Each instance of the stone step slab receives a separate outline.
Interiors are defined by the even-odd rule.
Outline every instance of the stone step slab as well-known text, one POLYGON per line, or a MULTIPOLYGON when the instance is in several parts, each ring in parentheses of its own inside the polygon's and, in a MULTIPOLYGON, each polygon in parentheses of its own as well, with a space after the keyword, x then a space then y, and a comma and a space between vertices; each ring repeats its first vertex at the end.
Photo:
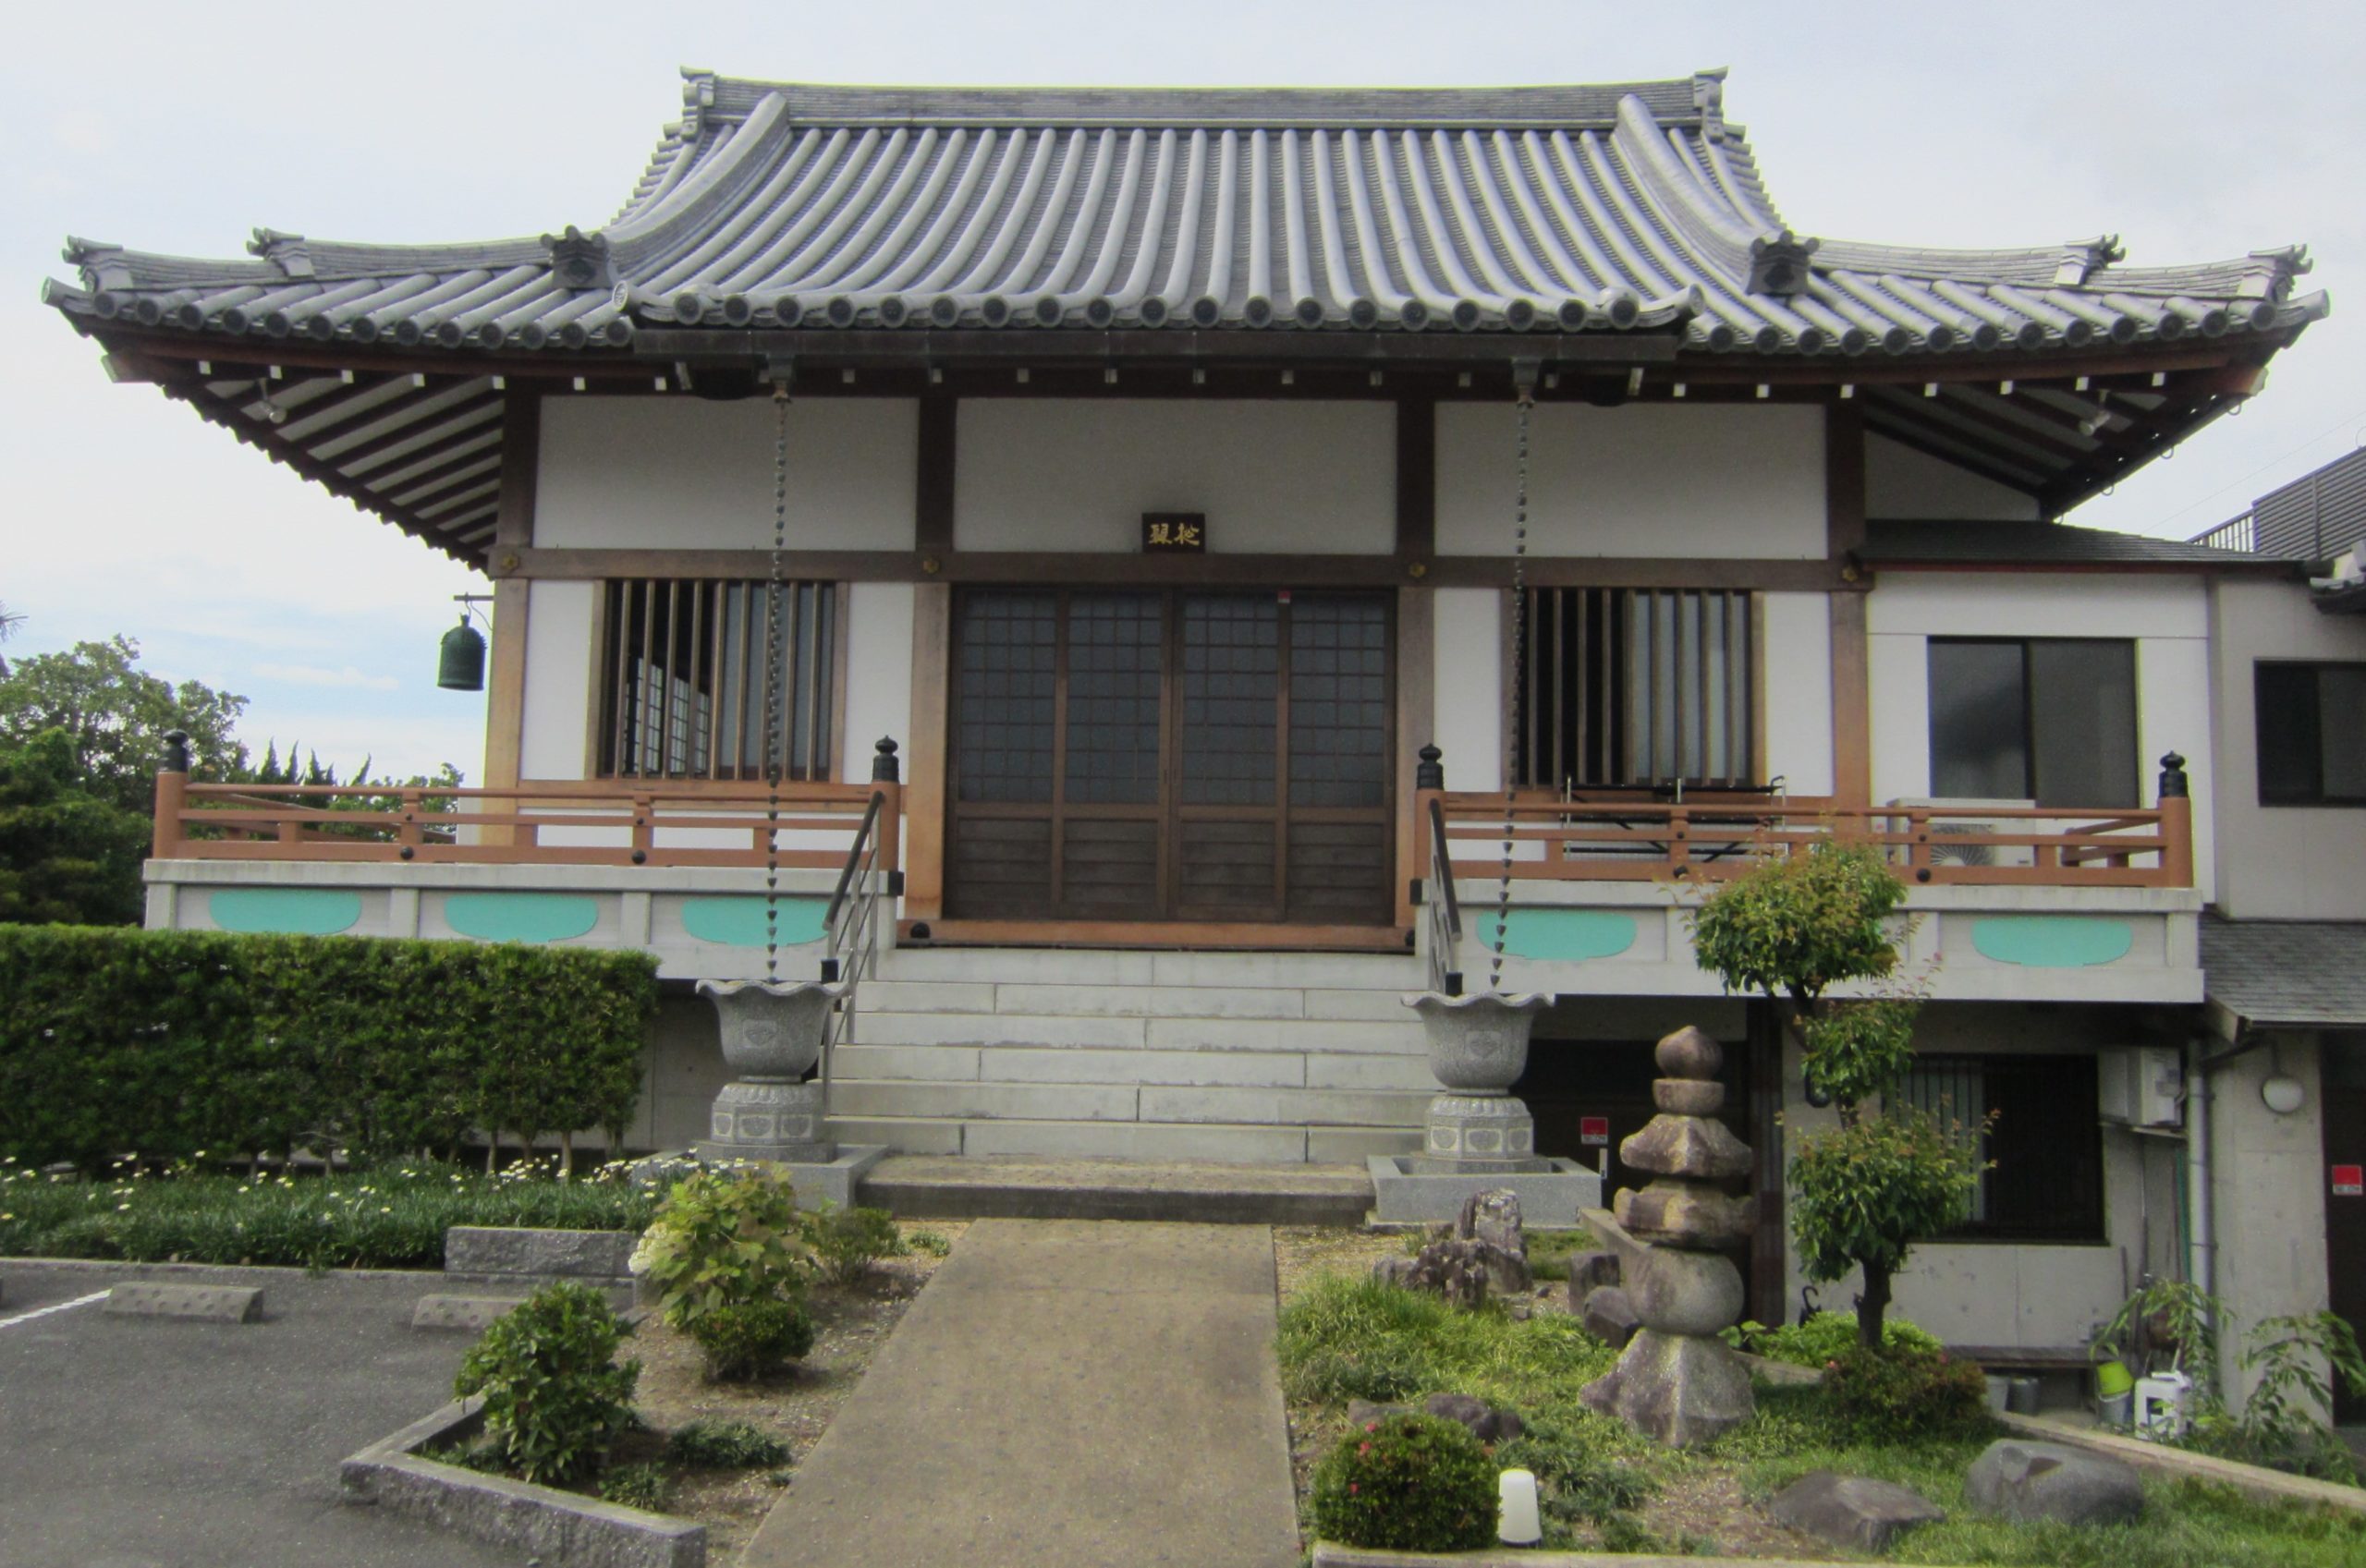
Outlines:
POLYGON ((496 1319, 520 1305, 521 1297, 480 1297, 447 1295, 422 1295, 416 1304, 410 1327, 417 1330, 482 1332, 496 1319))
POLYGON ((1019 1156, 1206 1161, 1238 1163, 1296 1163, 1307 1161, 1308 1135, 1304 1128, 1187 1124, 1096 1123, 1011 1120, 965 1123, 961 1153, 974 1157, 1019 1156))
POLYGON ((154 1282, 127 1282, 111 1287, 103 1309, 109 1315, 172 1319, 235 1324, 251 1323, 262 1319, 263 1290, 257 1286, 215 1285, 154 1282))
POLYGON ((1145 1086, 1140 1091, 1140 1118, 1145 1122, 1192 1122, 1270 1124, 1301 1126, 1330 1124, 1412 1128, 1421 1124, 1430 1095, 1309 1089, 1275 1089, 1145 1086))
POLYGON ((1154 1048, 1182 1050, 1296 1051, 1348 1054, 1426 1054, 1426 1039, 1419 1022, 1388 1023, 1356 1021, 1148 1018, 1146 1043, 1154 1048))
POLYGON ((1134 1121, 1138 1112, 1138 1088, 1128 1084, 1059 1084, 935 1083, 837 1079, 831 1088, 833 1112, 848 1117, 927 1117, 957 1120, 1033 1119, 1067 1122, 1134 1121))
POLYGON ((445 1267, 447 1274, 475 1276, 510 1275, 613 1280, 628 1276, 627 1264, 638 1238, 635 1233, 531 1228, 452 1226, 445 1233, 445 1267))
POLYGON ((1037 1046, 1120 1049, 1146 1045, 1146 1020, 1137 1017, 1078 1016, 958 1013, 894 1013, 865 1010, 859 1015, 856 1026, 858 1039, 866 1044, 914 1046, 969 1047, 1037 1046))
POLYGON ((1004 983, 995 988, 994 1008, 1003 1013, 1067 1015, 1269 1018, 1296 1019, 1305 1015, 1305 992, 1297 988, 1252 988, 1208 985, 1096 986, 1071 984, 1004 983))

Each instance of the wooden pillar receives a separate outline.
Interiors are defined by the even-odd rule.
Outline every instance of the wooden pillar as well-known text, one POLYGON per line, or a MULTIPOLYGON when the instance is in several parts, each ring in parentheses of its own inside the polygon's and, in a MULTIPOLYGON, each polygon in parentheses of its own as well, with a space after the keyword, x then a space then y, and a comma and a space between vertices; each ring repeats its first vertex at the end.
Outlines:
MULTIPOLYGON (((494 579, 483 785, 490 788, 515 788, 520 779, 530 580, 518 573, 518 556, 533 544, 535 497, 539 461, 540 394, 531 388, 513 387, 507 390, 503 422, 502 468, 495 531, 487 566, 494 579)), ((508 844, 512 838, 510 828, 482 829, 486 844, 508 844)))
POLYGON ((954 548, 956 457, 957 449, 957 399, 944 395, 929 395, 920 399, 915 502, 915 548, 924 557, 941 557, 954 548))
MULTIPOLYGON (((1849 582, 1829 595, 1832 729, 1834 755, 1834 799, 1838 806, 1870 806, 1872 790, 1869 675, 1865 592, 1868 585, 1860 580, 1849 582)), ((1862 574, 1853 563, 1866 532, 1865 432, 1861 406, 1853 400, 1833 401, 1825 409, 1825 476, 1828 559, 1844 567, 1844 576, 1862 574)))
MULTIPOLYGON (((1420 748, 1434 740, 1435 590, 1424 586, 1406 586, 1398 590, 1396 634, 1396 799, 1398 803, 1395 923, 1409 928, 1415 917, 1409 895, 1409 880, 1425 874, 1426 860, 1420 831, 1415 774, 1420 748)), ((1435 550, 1435 403, 1428 398, 1407 398, 1396 403, 1395 450, 1396 557, 1414 585, 1425 578, 1435 550)))
POLYGON ((904 797, 905 918, 909 921, 939 919, 943 916, 945 833, 946 816, 951 616, 951 587, 945 583, 923 582, 914 587, 911 723, 904 797))

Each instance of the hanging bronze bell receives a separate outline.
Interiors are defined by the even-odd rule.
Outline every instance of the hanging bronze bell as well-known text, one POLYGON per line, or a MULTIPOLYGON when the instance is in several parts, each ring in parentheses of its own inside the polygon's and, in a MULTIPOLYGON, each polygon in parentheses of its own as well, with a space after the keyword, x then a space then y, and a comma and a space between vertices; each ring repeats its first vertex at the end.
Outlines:
POLYGON ((444 689, 476 692, 484 690, 486 647, 485 638, 464 620, 460 624, 447 630, 441 641, 437 685, 444 689))

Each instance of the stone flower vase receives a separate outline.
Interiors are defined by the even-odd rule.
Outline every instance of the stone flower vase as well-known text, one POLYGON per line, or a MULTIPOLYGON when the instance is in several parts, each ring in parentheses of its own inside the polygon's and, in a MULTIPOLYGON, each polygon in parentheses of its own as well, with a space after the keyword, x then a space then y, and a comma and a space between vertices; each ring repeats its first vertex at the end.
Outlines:
POLYGON ((1548 994, 1484 992, 1457 996, 1417 991, 1401 998, 1423 1021, 1430 1069, 1446 1092, 1433 1097, 1429 1105, 1420 1165, 1430 1172, 1508 1173, 1546 1169, 1534 1154, 1534 1122, 1525 1104, 1508 1092, 1524 1070, 1534 1016, 1553 1000, 1548 994))
POLYGON ((830 1163, 836 1150, 824 1133, 820 1085, 801 1081, 819 1061, 825 1021, 843 987, 817 982, 781 983, 701 979, 696 988, 716 1006, 723 1055, 736 1076, 717 1096, 712 1112, 711 1136, 696 1145, 700 1157, 712 1160, 760 1160, 796 1163, 830 1163))

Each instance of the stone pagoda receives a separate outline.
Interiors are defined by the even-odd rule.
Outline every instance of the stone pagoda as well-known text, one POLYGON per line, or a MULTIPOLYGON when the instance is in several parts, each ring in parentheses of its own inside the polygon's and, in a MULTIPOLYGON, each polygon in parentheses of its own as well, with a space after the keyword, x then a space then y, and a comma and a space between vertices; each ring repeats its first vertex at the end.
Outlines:
POLYGON ((1614 1209, 1619 1223, 1649 1247, 1627 1265, 1625 1288, 1640 1326, 1613 1370, 1582 1391, 1590 1408, 1617 1416, 1665 1445, 1686 1448, 1711 1440, 1753 1415, 1754 1400, 1748 1369, 1717 1334, 1739 1318, 1745 1296, 1739 1270, 1724 1251, 1747 1242, 1756 1215, 1753 1199, 1725 1195, 1714 1184, 1750 1173, 1751 1150, 1714 1117, 1723 1107, 1722 1051, 1714 1039, 1689 1026, 1659 1041, 1654 1057, 1664 1076, 1653 1084, 1656 1114, 1645 1127, 1620 1144, 1622 1161, 1656 1177, 1643 1190, 1620 1190, 1614 1209))

